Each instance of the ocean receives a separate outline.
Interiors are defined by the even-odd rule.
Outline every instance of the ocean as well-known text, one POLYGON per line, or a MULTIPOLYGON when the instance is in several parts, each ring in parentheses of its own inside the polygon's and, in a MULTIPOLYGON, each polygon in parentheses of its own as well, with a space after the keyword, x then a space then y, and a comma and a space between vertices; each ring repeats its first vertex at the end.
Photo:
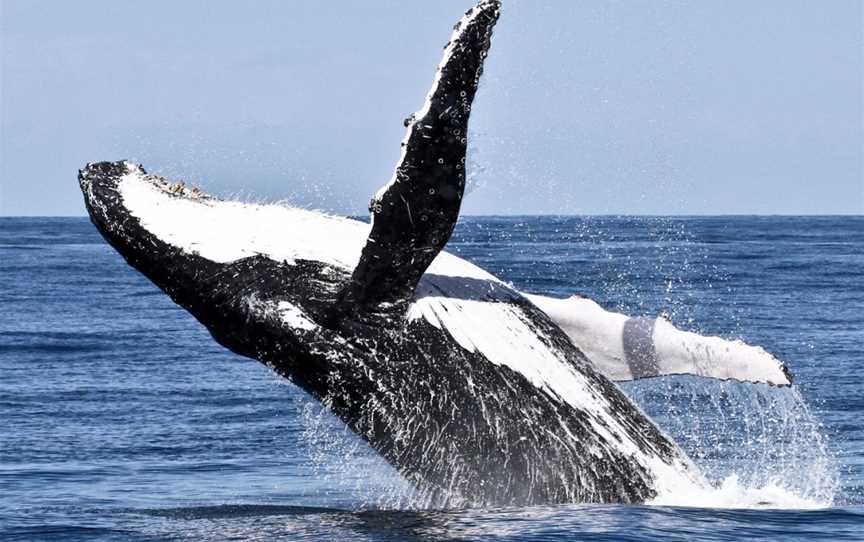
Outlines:
POLYGON ((677 327, 763 346, 788 364, 797 382, 791 389, 686 377, 666 377, 621 384, 626 393, 681 445, 718 489, 641 506, 578 505, 491 509, 426 510, 413 505, 406 483, 369 448, 297 388, 257 362, 236 356, 216 344, 202 326, 121 259, 85 218, 0 218, 0 540, 359 540, 382 541, 492 540, 863 540, 864 531, 864 217, 468 217, 461 220, 447 248, 528 292, 557 296, 584 295, 609 309, 633 315, 666 315, 677 327))

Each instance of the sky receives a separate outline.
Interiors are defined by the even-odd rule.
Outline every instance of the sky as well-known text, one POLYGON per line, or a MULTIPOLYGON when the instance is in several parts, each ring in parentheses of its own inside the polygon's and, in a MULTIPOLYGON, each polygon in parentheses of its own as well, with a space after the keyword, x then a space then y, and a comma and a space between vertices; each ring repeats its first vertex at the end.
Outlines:
MULTIPOLYGON (((472 115, 469 136, 469 181, 463 214, 864 214, 864 3, 857 0, 670 1, 506 0, 472 115)), ((264 1, 0 0, 0 109, 0 215, 85 215, 75 175, 86 162, 132 158, 154 173, 184 180, 212 193, 255 201, 283 201, 342 214, 364 214, 371 195, 392 176, 404 132, 403 119, 421 107, 453 25, 473 2, 466 0, 264 1)))

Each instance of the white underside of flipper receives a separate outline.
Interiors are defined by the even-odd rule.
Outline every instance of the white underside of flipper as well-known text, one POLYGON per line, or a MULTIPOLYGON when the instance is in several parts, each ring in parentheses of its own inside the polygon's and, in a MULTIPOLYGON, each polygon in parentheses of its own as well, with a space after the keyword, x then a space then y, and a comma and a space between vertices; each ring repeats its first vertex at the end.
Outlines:
POLYGON ((788 386, 791 382, 782 362, 761 347, 749 345, 739 340, 731 340, 680 330, 664 318, 654 318, 645 341, 653 358, 652 371, 635 374, 632 354, 626 350, 629 316, 605 310, 593 300, 577 296, 563 299, 527 294, 523 294, 548 315, 586 355, 607 378, 618 381, 668 375, 693 375, 724 380, 730 379, 749 382, 788 386))

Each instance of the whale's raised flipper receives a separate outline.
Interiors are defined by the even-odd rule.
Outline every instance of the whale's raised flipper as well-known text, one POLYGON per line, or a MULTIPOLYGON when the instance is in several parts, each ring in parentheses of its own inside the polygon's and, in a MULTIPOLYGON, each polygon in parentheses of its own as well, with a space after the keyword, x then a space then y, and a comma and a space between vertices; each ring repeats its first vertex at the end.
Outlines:
POLYGON ((404 311, 420 278, 449 239, 458 217, 464 189, 468 120, 489 47, 493 28, 499 17, 500 0, 485 0, 467 12, 455 27, 423 108, 406 120, 407 134, 402 143, 402 154, 391 181, 379 190, 370 203, 372 229, 350 280, 342 291, 333 313, 334 320, 347 316, 360 317, 404 311))

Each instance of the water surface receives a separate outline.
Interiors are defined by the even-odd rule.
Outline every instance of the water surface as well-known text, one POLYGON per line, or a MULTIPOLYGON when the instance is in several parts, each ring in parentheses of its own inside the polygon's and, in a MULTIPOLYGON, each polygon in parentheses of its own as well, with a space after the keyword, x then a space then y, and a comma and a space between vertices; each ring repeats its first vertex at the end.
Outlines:
POLYGON ((719 488, 707 495, 687 495, 656 506, 562 506, 491 510, 423 510, 412 507, 409 488, 379 458, 296 388, 257 363, 231 354, 214 343, 202 326, 124 262, 85 219, 0 219, 0 539, 197 539, 436 540, 676 540, 754 538, 855 541, 864 537, 864 372, 864 218, 761 217, 665 218, 490 217, 462 219, 448 248, 529 292, 563 296, 579 293, 626 314, 666 315, 680 327, 760 344, 789 364, 798 382, 792 390, 683 377, 654 379, 625 385, 625 390, 681 444, 719 488))

